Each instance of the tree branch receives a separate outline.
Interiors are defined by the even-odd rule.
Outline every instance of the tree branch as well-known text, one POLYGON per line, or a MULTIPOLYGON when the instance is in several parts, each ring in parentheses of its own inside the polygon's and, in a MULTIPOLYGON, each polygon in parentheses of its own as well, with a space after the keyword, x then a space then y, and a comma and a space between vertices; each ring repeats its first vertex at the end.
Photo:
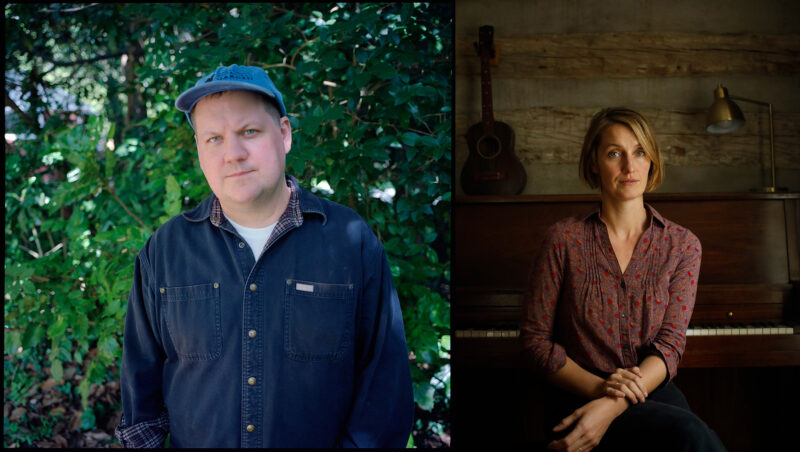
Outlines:
POLYGON ((78 7, 66 9, 54 10, 48 10, 46 9, 38 11, 41 13, 55 13, 53 12, 62 13, 69 13, 76 12, 101 4, 99 3, 92 3, 85 6, 78 7))
POLYGON ((422 135, 434 137, 436 135, 432 132, 427 132, 411 128, 401 129, 393 124, 389 123, 382 123, 374 121, 368 121, 361 118, 354 113, 352 116, 356 120, 364 124, 372 124, 385 127, 390 127, 394 129, 398 133, 404 130, 416 133, 422 135))
POLYGON ((205 39, 217 31, 216 29, 212 29, 212 30, 207 32, 196 38, 189 41, 177 41, 169 45, 168 48, 173 49, 179 46, 187 47, 188 46, 205 39))
POLYGON ((260 65, 262 69, 267 69, 277 67, 285 67, 293 70, 297 69, 295 68, 296 67, 289 64, 283 63, 275 63, 277 64, 264 65, 260 65))
POLYGON ((298 18, 310 19, 310 16, 302 15, 297 13, 296 11, 283 8, 279 6, 273 5, 274 10, 284 13, 292 12, 295 16, 300 17, 298 18))
POLYGON ((5 93, 5 106, 10 106, 14 111, 20 115, 25 122, 35 130, 39 129, 38 123, 24 112, 21 109, 10 97, 7 91, 5 93))
POLYGON ((295 59, 301 50, 306 46, 320 39, 318 37, 311 40, 307 40, 294 51, 291 57, 290 63, 292 68, 296 65, 294 65, 295 59))
POLYGON ((117 195, 114 191, 107 183, 105 180, 101 180, 104 189, 108 191, 121 207, 133 218, 143 227, 149 232, 153 234, 153 230, 149 227, 135 214, 129 209, 126 205, 117 195))
POLYGON ((32 230, 33 235, 35 244, 39 255, 41 256, 44 254, 39 240, 37 231, 35 227, 33 227, 32 230))
POLYGON ((128 51, 119 51, 111 54, 101 55, 90 58, 73 61, 56 61, 49 58, 44 58, 49 62, 55 66, 53 67, 67 66, 71 66, 90 63, 107 59, 118 57, 125 55, 128 51))
POLYGON ((28 248, 21 244, 18 244, 19 248, 27 252, 37 259, 41 256, 35 251, 34 251, 28 248))

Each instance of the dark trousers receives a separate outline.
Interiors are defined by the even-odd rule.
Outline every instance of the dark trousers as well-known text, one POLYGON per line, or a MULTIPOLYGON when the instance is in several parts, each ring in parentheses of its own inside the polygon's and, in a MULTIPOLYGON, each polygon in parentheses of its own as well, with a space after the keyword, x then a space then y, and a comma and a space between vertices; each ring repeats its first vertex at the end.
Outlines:
MULTIPOLYGON (((694 414, 690 410, 686 399, 682 393, 673 383, 669 383, 651 393, 644 403, 631 404, 627 410, 612 422, 595 451, 663 451, 667 452, 684 451, 726 451, 716 433, 694 414)), ((551 429, 576 409, 590 401, 549 384, 545 397, 545 433, 549 441, 561 438, 570 432, 572 427, 565 432, 554 433, 551 429)))

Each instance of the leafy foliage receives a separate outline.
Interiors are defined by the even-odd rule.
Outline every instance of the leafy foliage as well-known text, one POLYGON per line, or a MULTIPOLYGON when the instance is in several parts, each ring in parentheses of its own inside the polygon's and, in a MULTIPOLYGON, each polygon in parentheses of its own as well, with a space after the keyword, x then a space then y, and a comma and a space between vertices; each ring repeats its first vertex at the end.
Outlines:
MULTIPOLYGON (((82 428, 101 424, 90 404, 90 386, 118 380, 124 317, 135 256, 152 232, 170 217, 192 207, 210 193, 196 160, 191 129, 184 115, 172 106, 178 94, 219 65, 246 64, 264 67, 282 91, 294 132, 294 143, 287 161, 288 170, 306 187, 358 211, 384 243, 402 305, 418 410, 439 414, 418 422, 413 436, 417 445, 439 445, 449 426, 449 296, 452 88, 452 5, 448 4, 175 4, 6 5, 6 88, 7 98, 6 131, 18 139, 6 143, 4 360, 42 361, 51 379, 62 382, 66 367, 80 369, 74 396, 82 401, 82 428)), ((6 400, 25 400, 24 382, 15 375, 5 387, 6 400)), ((9 379, 16 366, 5 365, 4 375, 9 379)))

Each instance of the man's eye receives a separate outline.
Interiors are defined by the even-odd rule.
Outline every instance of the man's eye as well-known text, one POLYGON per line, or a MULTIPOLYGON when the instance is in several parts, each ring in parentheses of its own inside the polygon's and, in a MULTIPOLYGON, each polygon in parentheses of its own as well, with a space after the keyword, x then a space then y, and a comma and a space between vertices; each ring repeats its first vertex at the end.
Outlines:
POLYGON ((255 129, 248 129, 243 133, 247 136, 251 136, 256 134, 259 132, 255 129))
POLYGON ((210 143, 215 143, 222 139, 221 138, 220 136, 213 136, 206 140, 210 143))

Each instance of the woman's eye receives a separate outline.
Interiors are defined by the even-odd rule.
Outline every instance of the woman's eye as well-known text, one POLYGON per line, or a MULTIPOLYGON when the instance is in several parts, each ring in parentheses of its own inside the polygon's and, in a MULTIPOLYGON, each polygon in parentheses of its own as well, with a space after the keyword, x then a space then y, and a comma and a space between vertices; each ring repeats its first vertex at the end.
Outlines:
POLYGON ((612 157, 617 157, 619 154, 619 152, 617 151, 609 151, 608 154, 608 156, 614 158, 612 157))
POLYGON ((636 152, 636 155, 642 157, 642 156, 646 156, 646 153, 642 150, 641 149, 636 152))

